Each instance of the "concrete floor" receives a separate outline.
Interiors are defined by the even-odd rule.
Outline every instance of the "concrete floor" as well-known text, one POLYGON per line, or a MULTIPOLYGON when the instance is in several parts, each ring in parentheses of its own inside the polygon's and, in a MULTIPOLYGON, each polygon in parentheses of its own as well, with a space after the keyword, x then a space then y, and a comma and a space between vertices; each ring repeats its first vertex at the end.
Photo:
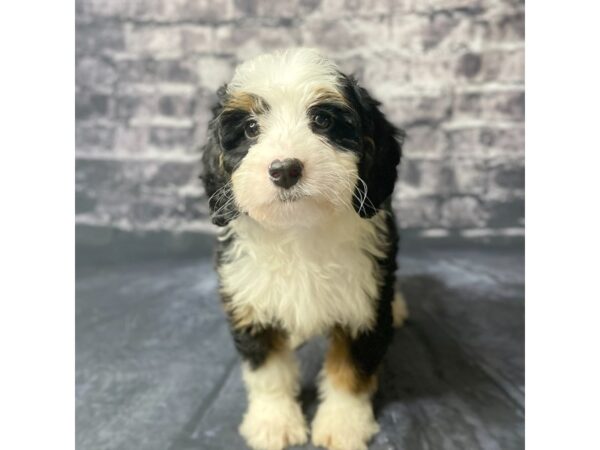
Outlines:
MULTIPOLYGON (((76 336, 76 442, 78 450, 188 450, 195 449, 226 450, 247 448, 236 431, 246 405, 239 364, 216 294, 216 281, 210 258, 198 258, 84 267, 77 271, 76 336)), ((522 250, 444 250, 403 252, 400 257, 400 283, 411 310, 411 320, 397 332, 382 368, 380 387, 375 399, 375 410, 382 429, 371 444, 370 449, 439 450, 515 450, 524 448, 524 263, 522 250)), ((315 412, 316 396, 314 381, 322 360, 325 341, 316 338, 299 350, 303 378, 302 403, 309 420, 315 412)))

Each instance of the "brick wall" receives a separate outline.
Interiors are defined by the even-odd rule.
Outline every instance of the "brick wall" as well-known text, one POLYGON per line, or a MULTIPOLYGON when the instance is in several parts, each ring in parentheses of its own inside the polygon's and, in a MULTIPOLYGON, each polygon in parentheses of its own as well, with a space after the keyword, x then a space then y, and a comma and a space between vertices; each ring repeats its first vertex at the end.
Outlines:
POLYGON ((199 145, 205 140, 209 106, 214 102, 216 88, 229 79, 236 64, 250 56, 275 48, 304 45, 317 46, 337 61, 345 71, 356 73, 360 81, 380 100, 392 121, 407 130, 409 136, 395 201, 401 226, 427 238, 451 234, 469 238, 485 236, 519 236, 524 232, 524 5, 521 1, 407 0, 76 0, 76 219, 79 226, 101 229, 203 232, 210 229, 203 190, 199 181, 199 145))

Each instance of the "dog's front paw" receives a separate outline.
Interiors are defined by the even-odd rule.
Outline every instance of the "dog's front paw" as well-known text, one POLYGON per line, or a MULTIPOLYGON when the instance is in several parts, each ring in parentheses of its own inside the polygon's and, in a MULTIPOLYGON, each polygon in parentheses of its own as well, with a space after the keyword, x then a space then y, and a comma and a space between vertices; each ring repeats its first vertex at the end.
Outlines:
POLYGON ((326 399, 319 408, 312 424, 312 445, 324 447, 330 450, 367 450, 367 445, 372 436, 379 432, 379 427, 374 418, 370 402, 357 402, 352 405, 343 405, 326 399))
POLYGON ((288 446, 301 445, 307 442, 307 435, 306 424, 299 405, 295 401, 288 399, 259 399, 252 400, 249 406, 239 430, 249 446, 255 450, 280 450, 288 446))

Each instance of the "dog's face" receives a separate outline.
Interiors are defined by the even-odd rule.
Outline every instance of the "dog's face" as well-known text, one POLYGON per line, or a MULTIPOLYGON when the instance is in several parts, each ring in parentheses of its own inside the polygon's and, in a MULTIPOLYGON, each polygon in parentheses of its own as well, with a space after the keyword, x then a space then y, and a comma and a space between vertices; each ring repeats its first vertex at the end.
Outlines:
POLYGON ((334 65, 313 50, 299 49, 260 56, 239 66, 232 81, 220 93, 220 102, 210 127, 211 136, 204 153, 204 176, 213 222, 224 225, 242 213, 269 227, 284 228, 313 225, 344 210, 354 210, 363 217, 371 217, 393 190, 403 134, 386 121, 373 99, 350 78, 340 73, 334 65))

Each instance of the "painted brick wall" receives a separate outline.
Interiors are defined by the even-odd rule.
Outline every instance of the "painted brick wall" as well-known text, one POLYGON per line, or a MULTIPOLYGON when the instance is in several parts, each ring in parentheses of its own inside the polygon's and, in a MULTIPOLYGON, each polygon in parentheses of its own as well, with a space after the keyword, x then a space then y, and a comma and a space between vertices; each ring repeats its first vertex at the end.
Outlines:
POLYGON ((522 1, 482 0, 279 0, 77 0, 76 69, 76 221, 81 225, 129 230, 210 231, 203 189, 197 177, 200 167, 198 146, 205 140, 209 106, 215 101, 215 89, 230 78, 235 65, 247 57, 276 48, 302 45, 317 46, 339 63, 344 71, 353 72, 381 102, 392 121, 407 130, 409 136, 395 201, 401 226, 423 236, 459 235, 465 237, 523 235, 524 198, 524 6, 522 1))

